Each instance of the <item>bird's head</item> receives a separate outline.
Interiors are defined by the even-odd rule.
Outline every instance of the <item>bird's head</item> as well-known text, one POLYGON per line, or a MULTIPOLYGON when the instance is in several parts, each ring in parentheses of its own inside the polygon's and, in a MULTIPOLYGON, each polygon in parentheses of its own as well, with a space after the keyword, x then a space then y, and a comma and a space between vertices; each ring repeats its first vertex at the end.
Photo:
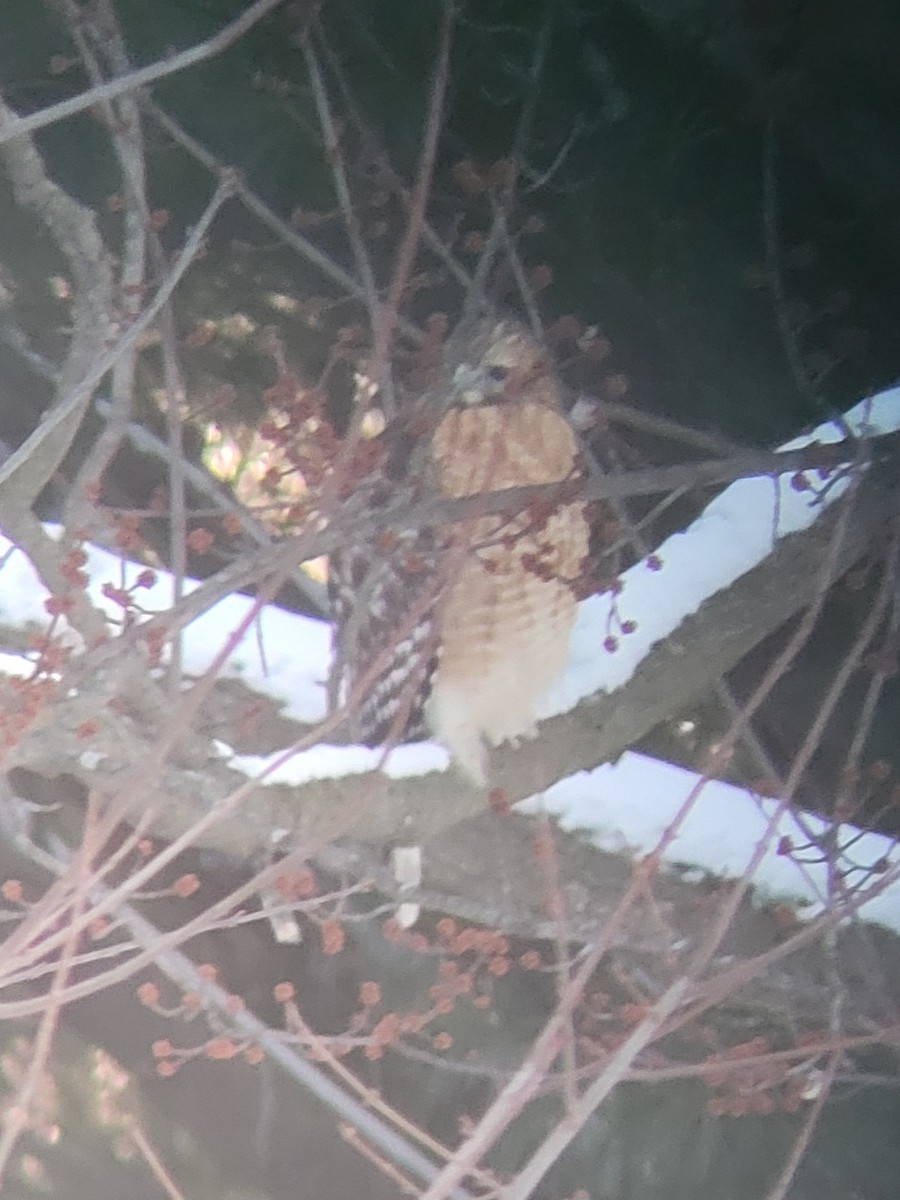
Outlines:
POLYGON ((552 371, 542 347, 521 325, 511 321, 492 321, 477 331, 466 347, 464 358, 453 371, 451 382, 454 403, 467 407, 516 401, 533 401, 558 406, 558 391, 552 380, 552 371))

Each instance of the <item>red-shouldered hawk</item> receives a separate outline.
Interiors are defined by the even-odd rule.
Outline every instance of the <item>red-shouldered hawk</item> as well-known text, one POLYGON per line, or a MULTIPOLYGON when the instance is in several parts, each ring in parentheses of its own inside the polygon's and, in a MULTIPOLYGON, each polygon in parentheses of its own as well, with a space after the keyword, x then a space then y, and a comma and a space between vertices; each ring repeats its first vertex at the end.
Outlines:
MULTIPOLYGON (((348 705, 351 735, 364 744, 379 745, 434 734, 449 750, 460 768, 476 785, 485 783, 485 747, 533 734, 537 701, 562 672, 577 605, 573 587, 583 570, 590 542, 585 504, 572 501, 549 511, 476 517, 437 528, 370 537, 366 544, 349 545, 331 558, 330 585, 335 607, 335 670, 340 700, 348 705)), ((372 506, 408 487, 411 498, 425 490, 459 498, 520 486, 560 483, 576 471, 576 439, 561 409, 560 389, 538 344, 517 323, 492 321, 474 336, 450 383, 426 399, 432 405, 431 432, 399 468, 390 448, 391 427, 385 433, 385 464, 380 476, 362 481, 372 506)), ((412 423, 422 438, 420 413, 412 423)))

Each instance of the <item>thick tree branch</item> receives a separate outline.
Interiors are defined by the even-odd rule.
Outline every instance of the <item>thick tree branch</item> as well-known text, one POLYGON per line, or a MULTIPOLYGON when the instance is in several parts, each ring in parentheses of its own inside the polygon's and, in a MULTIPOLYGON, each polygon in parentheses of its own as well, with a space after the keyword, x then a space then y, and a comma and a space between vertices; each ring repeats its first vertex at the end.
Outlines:
MULTIPOLYGON (((543 722, 538 738, 516 748, 505 745, 491 754, 490 779, 514 801, 543 790, 562 777, 612 759, 664 719, 686 707, 763 638, 809 603, 832 536, 836 513, 826 512, 810 530, 781 539, 771 556, 691 614, 671 637, 654 647, 629 683, 612 694, 598 694, 582 702, 575 710, 543 722)), ((243 794, 239 807, 204 832, 202 844, 242 857, 252 854, 273 830, 292 830, 288 842, 299 845, 321 844, 341 835, 375 842, 400 836, 426 841, 485 808, 485 794, 466 785, 453 771, 400 780, 373 774, 310 782, 301 788, 272 786, 247 789, 247 780, 227 767, 208 738, 185 734, 179 762, 157 763, 153 790, 160 796, 156 832, 173 839, 240 785, 243 794)), ((41 719, 41 724, 12 749, 9 762, 50 777, 69 773, 88 787, 115 792, 117 774, 150 753, 156 730, 143 719, 137 723, 110 706, 96 688, 111 678, 109 667, 96 666, 93 675, 81 677, 77 693, 58 700, 41 719), (82 762, 85 745, 78 731, 88 717, 97 717, 99 730, 91 748, 108 757, 88 768, 82 762)), ((896 494, 891 481, 878 482, 873 475, 861 483, 838 561, 841 572, 858 559, 896 509, 896 494)), ((227 725, 211 731, 225 739, 230 737, 227 725)), ((290 722, 284 722, 285 743, 291 743, 290 722)))

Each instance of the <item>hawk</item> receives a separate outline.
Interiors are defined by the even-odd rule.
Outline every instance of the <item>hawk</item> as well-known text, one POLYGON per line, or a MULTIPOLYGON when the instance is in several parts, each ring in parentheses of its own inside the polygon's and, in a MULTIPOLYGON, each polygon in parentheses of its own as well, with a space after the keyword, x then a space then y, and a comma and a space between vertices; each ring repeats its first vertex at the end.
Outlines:
MULTIPOLYGON (((589 526, 584 502, 531 507, 514 515, 475 516, 434 528, 378 535, 347 545, 332 557, 328 575, 334 610, 334 679, 336 696, 347 708, 351 736, 363 744, 388 745, 432 735, 444 744, 471 783, 485 784, 486 746, 519 739, 534 733, 537 703, 564 668, 576 607, 575 585, 582 574, 589 549, 589 526)), ((437 493, 453 500, 513 487, 561 483, 577 474, 576 437, 562 410, 560 388, 538 343, 518 323, 494 320, 477 331, 448 382, 429 395, 400 433, 387 426, 381 472, 362 481, 367 503, 377 507, 407 488, 410 498, 437 493)))

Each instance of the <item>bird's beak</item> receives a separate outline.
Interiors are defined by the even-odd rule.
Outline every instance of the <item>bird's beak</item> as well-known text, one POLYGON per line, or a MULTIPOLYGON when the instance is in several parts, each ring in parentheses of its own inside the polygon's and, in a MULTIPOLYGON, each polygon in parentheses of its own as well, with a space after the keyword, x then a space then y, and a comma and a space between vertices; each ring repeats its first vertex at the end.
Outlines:
POLYGON ((457 367, 454 373, 451 384, 454 402, 468 406, 473 406, 483 402, 486 393, 484 375, 482 370, 464 364, 457 367))

